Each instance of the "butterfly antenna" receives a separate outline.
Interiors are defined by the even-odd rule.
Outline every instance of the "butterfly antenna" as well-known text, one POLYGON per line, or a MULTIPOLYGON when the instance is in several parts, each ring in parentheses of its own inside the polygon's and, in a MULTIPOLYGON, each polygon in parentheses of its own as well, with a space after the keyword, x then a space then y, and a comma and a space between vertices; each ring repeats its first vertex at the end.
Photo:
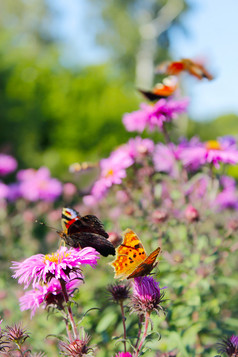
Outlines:
POLYGON ((37 223, 51 229, 57 231, 55 232, 60 233, 60 231, 54 227, 52 227, 48 225, 41 221, 35 220, 35 223, 37 223))

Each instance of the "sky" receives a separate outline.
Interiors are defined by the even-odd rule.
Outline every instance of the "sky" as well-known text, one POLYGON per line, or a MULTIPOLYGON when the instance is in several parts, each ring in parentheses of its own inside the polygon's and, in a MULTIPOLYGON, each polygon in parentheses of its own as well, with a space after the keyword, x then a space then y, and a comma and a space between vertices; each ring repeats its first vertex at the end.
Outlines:
MULTIPOLYGON (((208 68, 215 77, 214 81, 198 81, 189 79, 185 77, 185 86, 187 94, 191 98, 189 113, 194 120, 205 120, 229 113, 234 113, 238 114, 238 97, 237 93, 238 65, 238 0, 213 0, 188 0, 192 8, 183 16, 183 24, 187 29, 189 34, 188 36, 180 31, 173 31, 171 34, 171 51, 174 59, 177 59, 186 57, 196 59, 204 59, 207 63, 208 68)), ((64 57, 65 64, 70 61, 88 64, 103 62, 107 57, 107 53, 103 50, 96 46, 93 39, 97 29, 93 25, 93 17, 90 25, 88 22, 90 10, 87 0, 52 0, 61 10, 62 14, 59 20, 58 29, 64 38, 67 45, 67 50, 64 57)))

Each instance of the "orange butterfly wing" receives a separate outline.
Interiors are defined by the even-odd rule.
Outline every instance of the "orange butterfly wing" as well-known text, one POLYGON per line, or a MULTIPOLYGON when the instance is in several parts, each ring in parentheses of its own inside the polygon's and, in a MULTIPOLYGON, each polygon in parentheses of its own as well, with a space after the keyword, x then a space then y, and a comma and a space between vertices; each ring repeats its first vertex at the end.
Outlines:
POLYGON ((138 276, 142 276, 150 273, 155 265, 155 261, 159 253, 160 249, 159 247, 147 257, 145 250, 141 242, 136 234, 131 229, 127 229, 123 235, 123 242, 116 250, 116 259, 110 264, 114 267, 115 273, 115 278, 123 279, 127 279, 138 276))
POLYGON ((159 247, 154 251, 138 266, 131 274, 127 276, 127 279, 133 278, 141 276, 148 275, 157 264, 155 261, 160 251, 160 247, 159 247))

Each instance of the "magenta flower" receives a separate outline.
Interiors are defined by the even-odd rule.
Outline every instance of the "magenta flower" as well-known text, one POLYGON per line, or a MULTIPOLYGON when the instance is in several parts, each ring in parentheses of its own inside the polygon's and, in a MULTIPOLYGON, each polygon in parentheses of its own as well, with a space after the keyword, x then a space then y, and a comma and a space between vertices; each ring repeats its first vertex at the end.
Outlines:
POLYGON ((17 177, 19 181, 19 185, 18 189, 20 196, 30 201, 44 200, 47 201, 53 201, 61 195, 62 191, 62 184, 56 178, 51 178, 49 170, 45 167, 42 167, 38 170, 30 169, 22 170, 18 172, 17 177))
POLYGON ((70 273, 74 272, 78 278, 82 278, 81 266, 86 264, 93 266, 97 264, 97 260, 99 257, 99 253, 94 248, 88 247, 81 250, 72 248, 68 250, 66 247, 62 247, 55 253, 47 255, 39 254, 32 256, 21 262, 13 262, 12 269, 16 272, 12 277, 18 279, 18 284, 23 284, 26 289, 32 282, 33 288, 37 287, 40 283, 47 283, 53 278, 65 280, 68 283, 70 273))
POLYGON ((238 355, 238 336, 234 335, 233 335, 229 338, 223 339, 222 343, 218 343, 218 347, 217 351, 220 353, 222 353, 229 357, 234 357, 238 355))
MULTIPOLYGON (((28 291, 19 299, 20 303, 20 307, 21 311, 27 310, 31 310, 31 318, 33 317, 36 311, 40 307, 45 308, 50 305, 56 306, 60 309, 62 309, 64 300, 62 292, 62 288, 59 280, 53 278, 49 283, 45 284, 36 284, 35 289, 28 291)), ((68 295, 71 296, 77 287, 82 284, 83 280, 78 278, 71 274, 68 281, 65 285, 68 295)))
POLYGON ((126 168, 127 168, 133 164, 133 160, 132 159, 125 150, 121 147, 119 147, 119 148, 111 153, 110 157, 106 159, 102 159, 100 163, 101 171, 101 178, 103 178, 107 187, 111 187, 113 183, 114 184, 119 184, 123 181, 121 180, 126 177, 126 168))
POLYGON ((173 177, 177 177, 179 172, 178 169, 178 163, 177 150, 176 146, 172 143, 171 143, 167 145, 160 143, 155 146, 155 149, 153 157, 154 166, 156 171, 168 173, 169 175, 173 177))
POLYGON ((12 156, 4 154, 0 154, 0 175, 3 176, 4 176, 14 171, 17 167, 17 161, 12 156))
POLYGON ((114 357, 132 357, 132 355, 128 352, 120 352, 114 357))
POLYGON ((126 177, 126 169, 131 166, 134 162, 132 158, 127 151, 123 145, 111 153, 109 157, 100 161, 100 167, 101 171, 99 179, 95 182, 91 190, 90 195, 84 196, 84 203, 88 205, 94 205, 97 201, 102 199, 106 194, 108 190, 112 185, 117 184, 121 184, 123 179, 126 177))
POLYGON ((5 184, 2 182, 0 182, 0 199, 5 198, 7 198, 9 193, 9 187, 5 184))
POLYGON ((180 157, 184 165, 188 167, 192 167, 194 166, 197 168, 205 164, 212 164, 219 169, 220 162, 228 164, 234 164, 238 163, 238 151, 236 146, 233 140, 229 137, 224 137, 217 140, 213 140, 203 143, 197 142, 194 147, 190 146, 186 148, 186 146, 180 154, 180 157))
POLYGON ((144 157, 146 155, 152 154, 154 150, 154 143, 152 140, 148 139, 142 139, 141 137, 137 136, 137 137, 129 139, 129 141, 124 145, 121 147, 127 152, 130 157, 134 160, 138 158, 144 157))
POLYGON ((169 122, 177 118, 178 114, 185 112, 187 107, 188 103, 187 99, 180 100, 175 100, 171 99, 161 99, 154 104, 150 104, 142 103, 140 110, 130 113, 125 114, 123 118, 123 123, 128 131, 134 131, 143 132, 147 128, 152 131, 156 128, 162 131, 165 122, 169 122))
POLYGON ((145 276, 141 277, 134 278, 133 286, 132 305, 131 307, 132 311, 139 313, 145 313, 146 311, 150 312, 154 311, 159 312, 159 309, 163 310, 160 304, 163 302, 163 298, 164 294, 162 293, 158 282, 151 276, 145 276))
POLYGON ((229 209, 233 209, 237 210, 238 208, 238 194, 236 188, 236 183, 234 179, 230 177, 226 176, 222 176, 220 181, 224 189, 219 193, 218 194, 213 203, 213 206, 218 210, 229 209))

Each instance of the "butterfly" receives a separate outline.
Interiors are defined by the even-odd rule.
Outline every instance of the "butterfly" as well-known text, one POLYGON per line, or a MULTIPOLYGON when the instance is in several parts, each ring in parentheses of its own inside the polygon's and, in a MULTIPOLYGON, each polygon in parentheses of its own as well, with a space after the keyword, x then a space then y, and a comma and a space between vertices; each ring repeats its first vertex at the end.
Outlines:
POLYGON ((134 231, 128 228, 123 234, 123 241, 121 245, 116 249, 116 259, 109 264, 114 267, 115 273, 115 278, 124 279, 128 279, 146 275, 148 275, 157 264, 155 261, 160 251, 160 246, 148 256, 147 255, 143 246, 140 240, 134 231))
POLYGON ((177 83, 177 78, 173 76, 172 76, 165 78, 162 83, 157 83, 154 88, 150 91, 147 91, 139 89, 137 90, 141 93, 148 99, 151 101, 160 100, 158 99, 166 98, 170 96, 174 93, 177 88, 178 84, 177 83))
POLYGON ((201 63, 199 63, 187 58, 184 58, 179 61, 170 62, 168 63, 164 63, 160 65, 156 68, 156 73, 165 73, 171 75, 177 75, 181 73, 183 71, 187 72, 191 75, 194 76, 200 80, 204 78, 208 78, 207 79, 212 81, 213 77, 206 69, 201 63))
POLYGON ((69 170, 72 173, 80 173, 85 172, 98 167, 98 165, 99 164, 95 163, 84 162, 80 163, 77 162, 70 165, 69 170))
POLYGON ((115 255, 115 249, 111 242, 107 239, 109 236, 107 232, 106 232, 102 223, 96 216, 92 215, 81 216, 77 211, 71 208, 66 207, 62 209, 62 217, 61 222, 63 230, 62 232, 58 232, 62 239, 70 246, 75 248, 80 247, 82 248, 87 247, 92 247, 96 249, 102 256, 115 255))

